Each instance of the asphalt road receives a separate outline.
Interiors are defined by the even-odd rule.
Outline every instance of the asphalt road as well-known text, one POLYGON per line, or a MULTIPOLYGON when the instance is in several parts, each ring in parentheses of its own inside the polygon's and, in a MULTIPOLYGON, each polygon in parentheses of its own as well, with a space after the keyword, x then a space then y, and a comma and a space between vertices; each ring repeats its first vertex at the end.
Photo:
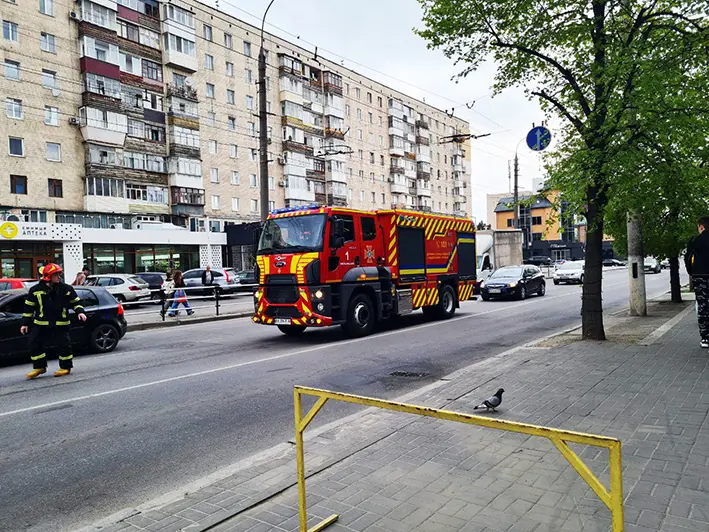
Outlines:
MULTIPOLYGON (((77 358, 73 375, 60 379, 44 377, 32 382, 23 380, 29 366, 0 368, 0 530, 71 531, 130 506, 138 505, 292 437, 292 385, 299 384, 382 397, 396 397, 465 366, 534 339, 580 322, 580 287, 557 285, 547 282, 547 295, 520 302, 467 302, 452 321, 426 322, 419 311, 376 335, 360 340, 344 340, 339 328, 310 331, 298 339, 283 336, 274 328, 258 326, 244 319, 130 333, 113 354, 77 358), (427 374, 423 379, 410 379, 390 376, 395 370, 427 374)), ((604 304, 607 313, 627 306, 627 270, 605 272, 604 304)), ((356 411, 356 406, 330 402, 313 423, 319 425, 356 411)), ((658 295, 669 288, 668 273, 647 277, 648 296, 658 295)))

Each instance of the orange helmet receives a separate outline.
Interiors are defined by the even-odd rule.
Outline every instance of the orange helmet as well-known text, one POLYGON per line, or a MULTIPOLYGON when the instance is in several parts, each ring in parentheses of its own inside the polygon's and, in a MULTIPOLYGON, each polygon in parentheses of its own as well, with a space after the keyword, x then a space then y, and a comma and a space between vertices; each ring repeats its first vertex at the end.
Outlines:
POLYGON ((58 265, 53 263, 49 263, 42 268, 41 272, 42 280, 46 281, 50 281, 53 274, 60 273, 64 270, 58 265))

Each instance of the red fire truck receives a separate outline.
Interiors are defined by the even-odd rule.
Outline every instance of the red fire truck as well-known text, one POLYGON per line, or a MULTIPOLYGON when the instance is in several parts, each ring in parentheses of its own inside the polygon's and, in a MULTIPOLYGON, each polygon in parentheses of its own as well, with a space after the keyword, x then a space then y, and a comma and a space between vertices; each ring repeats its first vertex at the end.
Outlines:
POLYGON ((254 295, 255 313, 252 321, 260 324, 275 325, 286 335, 299 335, 308 327, 342 326, 350 337, 369 335, 379 321, 410 313, 421 308, 426 315, 440 319, 452 318, 461 301, 473 299, 476 277, 475 228, 471 220, 448 216, 401 210, 362 211, 336 207, 313 206, 275 210, 267 220, 261 232, 257 254, 257 277, 259 286, 254 295))

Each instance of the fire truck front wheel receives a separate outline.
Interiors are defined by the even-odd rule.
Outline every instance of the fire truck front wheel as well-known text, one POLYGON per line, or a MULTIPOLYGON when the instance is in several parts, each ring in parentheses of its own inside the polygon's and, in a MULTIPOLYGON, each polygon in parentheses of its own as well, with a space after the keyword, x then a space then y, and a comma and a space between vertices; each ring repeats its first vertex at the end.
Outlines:
POLYGON ((299 336, 305 331, 306 327, 302 326, 292 325, 277 325, 278 329, 283 333, 289 336, 299 336))
POLYGON ((343 323, 343 328, 349 337, 361 337, 369 335, 373 332, 376 322, 376 313, 375 308, 370 297, 362 292, 352 297, 349 303, 345 325, 343 323))

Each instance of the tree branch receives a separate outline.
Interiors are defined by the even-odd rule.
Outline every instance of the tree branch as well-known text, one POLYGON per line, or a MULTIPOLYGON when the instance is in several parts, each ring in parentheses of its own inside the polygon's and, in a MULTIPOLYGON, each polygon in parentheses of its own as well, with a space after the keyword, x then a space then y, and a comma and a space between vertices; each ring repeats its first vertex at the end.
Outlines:
POLYGON ((572 123, 580 135, 583 137, 585 133, 585 127, 582 121, 578 118, 572 115, 568 109, 557 99, 543 90, 532 91, 531 94, 539 97, 549 102, 568 120, 572 123))

